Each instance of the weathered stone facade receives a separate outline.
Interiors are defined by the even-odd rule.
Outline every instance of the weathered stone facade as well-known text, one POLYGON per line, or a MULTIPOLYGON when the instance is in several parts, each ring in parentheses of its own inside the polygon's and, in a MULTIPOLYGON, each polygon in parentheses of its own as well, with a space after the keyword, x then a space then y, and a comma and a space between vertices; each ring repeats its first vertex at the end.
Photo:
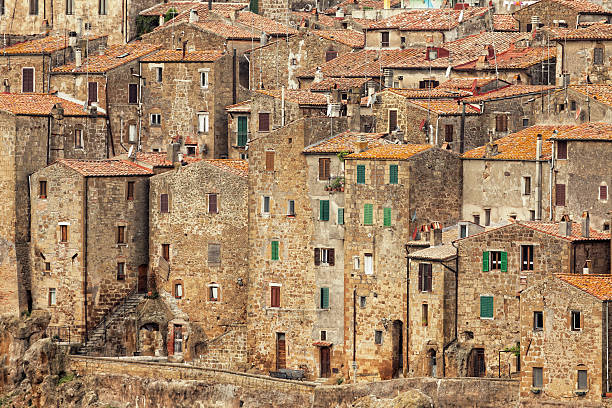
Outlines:
POLYGON ((559 61, 556 65, 556 85, 563 86, 565 82, 575 84, 585 84, 589 83, 598 84, 607 84, 612 79, 611 72, 612 64, 609 56, 612 52, 612 41, 608 39, 598 41, 586 39, 570 39, 568 40, 559 40, 557 43, 557 53, 559 61), (602 50, 603 57, 600 63, 595 63, 594 56, 596 49, 602 50))
POLYGON ((586 10, 591 3, 581 7, 584 9, 580 11, 581 5, 573 7, 567 4, 553 0, 545 0, 521 8, 512 14, 515 19, 519 21, 519 31, 525 31, 530 32, 535 28, 543 26, 553 27, 558 26, 560 21, 564 22, 566 27, 573 28, 577 28, 577 25, 582 22, 591 22, 605 20, 609 21, 610 17, 610 13, 605 12, 602 8, 600 12, 594 11, 590 12, 586 10), (534 25, 533 21, 533 17, 537 18, 538 23, 534 25))

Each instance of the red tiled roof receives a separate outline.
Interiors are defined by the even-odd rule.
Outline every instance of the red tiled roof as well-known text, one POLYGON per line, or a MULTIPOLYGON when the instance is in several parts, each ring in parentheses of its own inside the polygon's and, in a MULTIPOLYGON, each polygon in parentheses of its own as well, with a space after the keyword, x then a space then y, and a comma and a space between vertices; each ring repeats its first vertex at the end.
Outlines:
POLYGON ((358 77, 352 78, 335 78, 326 78, 319 82, 314 82, 311 84, 309 89, 312 91, 330 91, 333 89, 345 90, 349 90, 355 87, 363 87, 369 80, 369 78, 358 77))
POLYGON ((387 144, 382 146, 372 148, 363 152, 350 154, 344 158, 347 159, 369 159, 392 160, 406 160, 419 153, 432 148, 433 146, 429 144, 407 144, 403 145, 391 144, 387 144))
MULTIPOLYGON (((154 16, 165 15, 173 7, 179 14, 183 12, 191 10, 193 8, 200 8, 204 4, 200 1, 196 2, 190 1, 172 1, 165 3, 160 3, 153 6, 140 12, 139 15, 154 16)), ((226 11, 241 10, 247 8, 249 3, 228 3, 212 2, 212 8, 213 12, 221 12, 226 11)), ((205 4, 206 8, 207 4, 205 4)))
POLYGON ((590 230, 589 237, 583 237, 581 233, 581 226, 580 222, 572 222, 571 236, 564 236, 560 234, 558 222, 525 221, 520 221, 519 225, 557 237, 565 240, 572 241, 604 240, 610 240, 610 233, 605 233, 599 232, 591 228, 590 230))
MULTIPOLYGON (((338 9, 343 8, 352 7, 350 8, 362 9, 366 8, 373 9, 384 9, 384 0, 346 0, 341 3, 333 7, 324 10, 324 14, 335 14, 338 9)), ((392 8, 400 4, 402 0, 391 0, 391 6, 392 8)))
POLYGON ((471 92, 463 90, 444 89, 437 87, 439 88, 425 89, 414 89, 392 88, 387 88, 381 92, 389 92, 403 97, 409 99, 451 99, 469 96, 472 96, 471 92))
POLYGON ((49 115, 52 109, 55 104, 60 104, 64 110, 64 115, 71 116, 88 116, 89 114, 82 105, 75 103, 59 97, 53 94, 29 93, 24 94, 10 93, 0 93, 0 110, 8 111, 16 115, 49 115))
MULTIPOLYGON (((167 152, 136 152, 134 158, 135 160, 146 164, 152 167, 166 168, 173 167, 172 161, 167 160, 167 152)), ((202 159, 198 157, 186 156, 184 154, 183 159, 184 161, 190 164, 202 160, 202 159)))
MULTIPOLYGON (((27 54, 37 54, 50 53, 64 49, 69 47, 68 42, 68 36, 49 36, 15 44, 0 49, 0 54, 4 55, 27 54)), ((92 37, 88 37, 89 40, 94 40, 103 36, 94 36, 92 37)))
POLYGON ((249 40, 253 39, 258 41, 260 39, 260 35, 239 27, 230 25, 220 21, 207 20, 203 21, 201 20, 193 24, 193 25, 211 33, 216 34, 229 40, 249 40))
MULTIPOLYGON (((536 155, 537 135, 542 133, 542 159, 551 159, 552 142, 549 140, 555 130, 562 131, 571 129, 575 125, 536 125, 524 129, 494 141, 493 144, 497 145, 498 154, 491 157, 487 157, 487 160, 536 160, 536 155)), ((462 157, 465 159, 480 159, 486 157, 486 145, 465 152, 462 157)))
POLYGON ((336 19, 333 17, 320 13, 319 12, 318 17, 315 13, 316 9, 314 9, 310 12, 294 11, 291 12, 294 21, 302 26, 301 22, 304 20, 308 20, 312 23, 317 23, 321 26, 328 28, 333 28, 335 25, 336 19))
POLYGON ((555 274, 555 277, 591 295, 600 300, 605 301, 612 300, 612 275, 602 275, 568 274, 555 274))
POLYGON ((313 30, 312 33, 326 39, 335 41, 349 46, 353 48, 363 48, 365 43, 365 36, 363 32, 359 31, 352 30, 346 29, 339 29, 335 30, 313 30))
POLYGON ((125 176, 144 176, 153 175, 153 171, 149 169, 127 160, 118 160, 114 159, 102 160, 88 160, 66 159, 60 159, 56 161, 76 171, 80 174, 86 177, 102 177, 125 176))
POLYGON ((248 161, 244 160, 220 159, 207 159, 201 161, 242 177, 248 177, 248 161))
POLYGON ((389 143, 384 139, 382 139, 385 133, 364 133, 347 131, 332 137, 317 142, 307 147, 303 151, 303 153, 316 153, 320 154, 325 153, 336 153, 347 152, 352 153, 356 151, 359 138, 364 138, 367 143, 368 149, 389 143))
POLYGON ((561 140, 589 140, 612 141, 612 124, 606 123, 587 122, 565 130, 561 131, 552 139, 561 140))
POLYGON ((588 85, 570 85, 570 89, 574 90, 587 96, 588 95, 591 99, 607 105, 612 107, 612 85, 598 84, 590 84, 588 85))
MULTIPOLYGON (((446 100, 436 99, 432 100, 422 99, 409 99, 408 102, 429 111, 434 112, 440 115, 461 115, 463 110, 460 104, 454 100, 446 100)), ((465 115, 476 115, 480 114, 480 110, 468 104, 465 104, 465 115)))
POLYGON ((554 3, 570 8, 575 11, 582 14, 606 14, 608 13, 603 7, 599 5, 586 0, 542 0, 539 2, 535 2, 524 7, 514 12, 516 13, 528 8, 533 5, 541 2, 542 1, 554 3))
POLYGON ((52 73, 103 73, 147 55, 157 50, 161 46, 148 44, 137 41, 129 44, 112 46, 104 50, 104 55, 93 54, 83 60, 80 67, 76 67, 74 62, 53 69, 52 73))
POLYGON ((555 86, 539 85, 511 85, 499 89, 470 97, 464 99, 467 102, 477 102, 489 100, 506 98, 535 93, 542 93, 549 90, 555 89, 555 86))
MULTIPOLYGON (((285 100, 289 102, 296 103, 300 105, 327 105, 327 97, 320 93, 313 93, 308 90, 300 89, 285 89, 285 100)), ((275 98, 280 99, 282 96, 282 90, 255 90, 254 92, 265 95, 275 98)))
POLYGON ((245 100, 247 101, 243 101, 236 104, 226 106, 225 109, 229 112, 250 112, 251 110, 251 100, 245 100))
POLYGON ((494 14, 493 18, 494 30, 495 31, 519 32, 519 25, 517 20, 510 14, 494 14))
MULTIPOLYGON (((486 59, 482 68, 490 70, 501 69, 524 69, 556 57, 556 47, 526 47, 516 48, 514 46, 503 52, 497 53, 496 58, 486 59)), ((457 70, 475 70, 477 66, 477 62, 473 61, 468 63, 454 67, 457 70)))
POLYGON ((462 14, 464 23, 472 18, 484 15, 490 9, 486 7, 470 7, 464 10, 456 10, 451 8, 431 9, 420 9, 412 10, 386 18, 370 25, 369 29, 373 30, 388 29, 398 29, 402 31, 446 31, 454 28, 461 24, 459 19, 462 14))
MULTIPOLYGON (((459 77, 457 78, 453 78, 437 86, 435 89, 454 89, 471 90, 474 85, 474 80, 476 87, 482 87, 487 85, 499 79, 495 77, 459 77)), ((498 81, 506 82, 502 80, 498 81)))
POLYGON ((183 53, 179 50, 160 50, 143 58, 140 62, 213 62, 221 58, 226 53, 222 50, 214 50, 190 51, 185 53, 185 58, 183 58, 183 53))
POLYGON ((275 36, 284 35, 293 35, 299 32, 295 29, 271 19, 249 11, 241 11, 236 21, 243 25, 257 29, 262 31, 269 35, 275 36))
POLYGON ((580 28, 569 30, 554 37, 553 40, 561 41, 572 40, 608 40, 612 39, 612 24, 595 24, 585 28, 580 28))

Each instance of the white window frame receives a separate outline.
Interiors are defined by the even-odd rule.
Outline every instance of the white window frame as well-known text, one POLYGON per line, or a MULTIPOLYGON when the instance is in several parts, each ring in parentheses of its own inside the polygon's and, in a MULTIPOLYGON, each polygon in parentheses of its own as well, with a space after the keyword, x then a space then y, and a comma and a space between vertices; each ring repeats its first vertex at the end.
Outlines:
POLYGON ((155 78, 157 83, 162 83, 163 81, 163 67, 159 66, 155 67, 154 66, 155 74, 155 78))
POLYGON ((367 275, 372 275, 374 274, 373 255, 374 254, 368 253, 364 255, 364 273, 367 275))
POLYGON ((353 259, 353 270, 357 270, 356 271, 360 270, 360 257, 358 256, 354 256, 353 259))
POLYGON ((321 265, 328 265, 329 263, 329 250, 332 248, 320 248, 320 261, 321 265))
POLYGON ((598 190, 598 197, 600 201, 608 202, 609 190, 607 184, 603 183, 599 185, 598 190), (605 187, 606 193, 606 198, 603 198, 601 194, 601 187, 605 187))
POLYGON ((198 117, 198 132, 201 133, 205 133, 209 132, 209 112, 199 112, 197 113, 198 117))
POLYGON ((207 89, 209 86, 209 69, 201 69, 199 70, 200 76, 200 87, 204 89, 207 89))
POLYGON ((49 288, 48 290, 48 294, 49 306, 55 306, 57 303, 57 289, 55 288, 49 288))
POLYGON ((182 282, 177 282, 179 283, 175 283, 174 294, 174 298, 177 299, 183 299, 184 295, 183 286, 182 282))
POLYGON ((220 300, 220 288, 219 284, 210 284, 208 285, 209 291, 207 300, 211 302, 219 302, 220 300), (215 300, 211 300, 211 296, 210 295, 212 290, 213 290, 216 289, 216 298, 215 300))
POLYGON ((153 126, 161 126, 161 113, 151 113, 150 116, 150 124, 153 126), (155 120, 156 119, 158 120, 155 120))

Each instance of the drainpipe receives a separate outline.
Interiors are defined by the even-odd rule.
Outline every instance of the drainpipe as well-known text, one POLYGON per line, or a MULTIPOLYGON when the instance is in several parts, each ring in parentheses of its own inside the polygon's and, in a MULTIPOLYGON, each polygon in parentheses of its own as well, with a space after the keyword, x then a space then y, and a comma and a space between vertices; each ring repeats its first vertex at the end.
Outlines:
POLYGON ((232 83, 232 104, 236 104, 237 102, 237 84, 236 86, 237 77, 236 79, 237 74, 236 70, 237 58, 237 53, 235 48, 233 49, 232 64, 232 72, 233 76, 232 83))
POLYGON ((606 393, 609 392, 609 319, 609 301, 605 301, 606 307, 606 393))
POLYGON ((283 128, 285 125, 285 87, 283 86, 281 90, 281 124, 283 128))
POLYGON ((435 139, 435 146, 438 146, 438 142, 439 126, 440 115, 438 115, 436 121, 435 139))
MULTIPOLYGON (((107 139, 108 137, 107 146, 107 158, 115 156, 114 144, 112 126, 110 118, 111 117, 109 100, 108 93, 108 77, 106 73, 104 75, 105 81, 104 85, 105 91, 105 108, 106 112, 107 132, 107 139), (110 149, 110 155, 108 154, 110 149)), ((121 122, 121 128, 122 126, 122 120, 121 122)), ((119 130, 122 131, 122 129, 119 130)))
POLYGON ((356 295, 356 286, 353 291, 353 355, 352 359, 353 373, 354 371, 353 378, 353 383, 356 383, 357 368, 356 357, 356 295))
POLYGON ((464 146, 465 126, 465 102, 461 100, 462 111, 461 115, 460 130, 460 153, 463 154, 464 152, 464 146))
MULTIPOLYGON (((551 148, 551 159, 549 163, 550 164, 549 181, 549 221, 552 221, 553 219, 552 193, 553 177, 555 162, 555 144, 553 141, 551 148)), ((552 133, 555 134, 556 130, 552 133)))
POLYGON ((87 289, 88 285, 87 262, 87 241, 88 219, 88 208, 87 204, 88 190, 88 177, 84 177, 83 214, 83 281, 84 310, 85 338, 85 342, 89 341, 88 340, 88 312, 87 314, 88 306, 87 289))
MULTIPOLYGON (((455 258, 455 268, 454 270, 442 262, 439 263, 443 266, 454 273, 455 279, 455 308, 454 312, 455 316, 454 332, 454 336, 448 343, 443 346, 442 355, 442 361, 443 365, 442 367, 443 373, 443 377, 446 377, 445 368, 445 355, 446 351, 451 345, 457 341, 457 336, 458 332, 457 328, 458 308, 458 253, 455 258)), ((456 248, 455 244, 455 240, 450 243, 456 248)))
POLYGON ((47 146, 46 163, 48 166, 50 163, 50 149, 51 129, 51 118, 52 120, 51 114, 48 118, 47 146))
POLYGON ((409 368, 409 353, 410 349, 409 345, 410 337, 410 309, 409 311, 410 303, 410 279, 409 275, 410 269, 410 262, 408 252, 408 246, 409 245, 405 244, 406 258, 406 278, 407 282, 406 293, 406 350, 406 358, 405 373, 408 374, 409 368))
POLYGON ((542 153, 542 135, 538 133, 537 137, 536 154, 536 184, 535 188, 536 196, 535 221, 536 220, 540 221, 542 219, 541 215, 542 211, 542 163, 541 159, 542 153))

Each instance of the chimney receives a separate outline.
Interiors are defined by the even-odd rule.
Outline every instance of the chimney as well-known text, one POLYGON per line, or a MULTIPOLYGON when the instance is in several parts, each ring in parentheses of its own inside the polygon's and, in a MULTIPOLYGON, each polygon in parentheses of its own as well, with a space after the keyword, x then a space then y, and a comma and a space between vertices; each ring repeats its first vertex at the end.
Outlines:
POLYGON ((178 161, 178 155, 180 151, 181 144, 179 143, 170 143, 168 147, 167 156, 167 160, 173 164, 171 165, 175 165, 178 161))
POLYGON ((537 133, 536 154, 536 162, 535 187, 536 199, 535 220, 541 220, 542 208, 542 162, 540 161, 542 156, 542 135, 537 133))
POLYGON ((105 54, 105 46, 102 44, 100 44, 98 48, 98 54, 101 56, 105 54))
POLYGON ((162 14, 160 14, 159 18, 158 25, 161 26, 165 23, 165 16, 162 14))
POLYGON ((359 132, 361 129, 360 125, 361 123, 361 89, 358 87, 353 87, 349 92, 349 96, 347 104, 347 114, 349 122, 349 131, 359 132))
POLYGON ((81 49, 75 49, 75 67, 79 68, 82 64, 82 53, 81 49))
POLYGON ((321 67, 317 67, 315 71, 314 76, 313 83, 317 83, 323 81, 323 75, 321 67))
MULTIPOLYGON (((199 18, 197 10, 193 9, 190 10, 189 19, 189 23, 194 23, 198 22, 199 18)), ((210 5, 209 6, 210 8, 210 5)))
POLYGON ((563 215, 560 222, 559 223, 559 235, 567 237, 571 236, 572 230, 572 222, 567 214, 566 214, 564 215, 563 215))
POLYGON ((442 244, 442 229, 437 226, 433 229, 430 234, 430 244, 433 248, 433 246, 438 246, 442 244))
POLYGON ((364 135, 360 135, 358 136, 357 145, 357 153, 360 153, 366 151, 368 147, 368 144, 366 139, 364 135))
POLYGON ((498 145, 494 143, 491 142, 486 145, 486 156, 487 158, 496 156, 499 152, 498 151, 498 145))
POLYGON ((588 211, 583 211, 581 219, 581 233, 582 237, 587 238, 591 237, 590 236, 590 217, 588 211))
POLYGON ((262 32, 261 36, 260 37, 260 45, 262 46, 267 44, 267 36, 265 32, 262 32))

